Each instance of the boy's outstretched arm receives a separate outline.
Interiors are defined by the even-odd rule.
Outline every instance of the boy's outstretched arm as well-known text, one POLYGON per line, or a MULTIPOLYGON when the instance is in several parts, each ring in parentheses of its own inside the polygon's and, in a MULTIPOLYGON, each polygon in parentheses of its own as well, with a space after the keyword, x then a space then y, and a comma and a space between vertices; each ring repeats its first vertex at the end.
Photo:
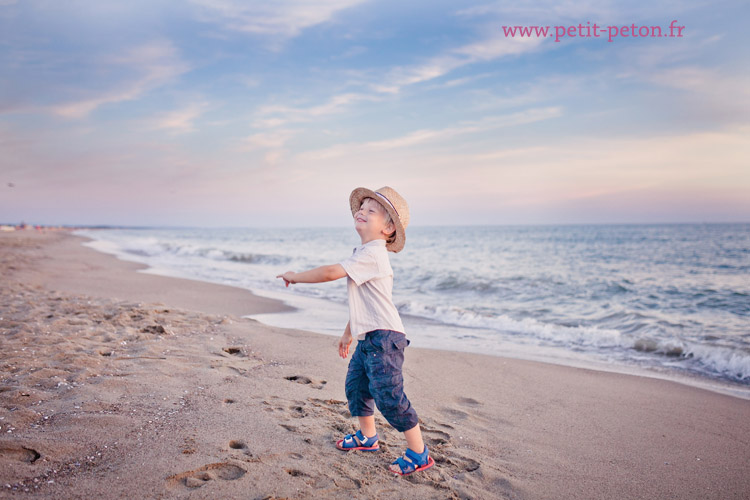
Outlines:
POLYGON ((287 288, 290 284, 303 283, 316 283, 332 281, 345 277, 347 274, 341 264, 334 264, 319 267, 299 273, 288 271, 276 277, 283 279, 287 288))

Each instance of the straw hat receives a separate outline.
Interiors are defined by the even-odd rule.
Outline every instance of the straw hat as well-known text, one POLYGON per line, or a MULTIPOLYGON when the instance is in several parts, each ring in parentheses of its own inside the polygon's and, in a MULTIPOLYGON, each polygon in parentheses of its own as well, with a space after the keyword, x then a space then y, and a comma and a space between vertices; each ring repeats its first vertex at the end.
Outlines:
POLYGON ((405 231, 409 223, 409 208, 405 200, 392 188, 386 186, 374 191, 366 188, 360 187, 353 190, 350 196, 350 205, 353 216, 359 210, 363 199, 368 197, 380 202, 390 215, 396 229, 396 236, 394 241, 386 245, 387 249, 395 253, 401 251, 404 247, 406 238, 405 231))

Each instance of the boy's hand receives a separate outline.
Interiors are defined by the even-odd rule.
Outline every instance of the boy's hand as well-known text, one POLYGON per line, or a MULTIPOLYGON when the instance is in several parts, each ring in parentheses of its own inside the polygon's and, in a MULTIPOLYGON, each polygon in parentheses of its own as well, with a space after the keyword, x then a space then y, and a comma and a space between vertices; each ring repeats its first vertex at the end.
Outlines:
POLYGON ((342 359, 346 359, 349 353, 350 347, 353 340, 351 333, 349 332, 347 327, 347 329, 340 339, 338 343, 339 354, 342 359))
POLYGON ((284 281, 286 287, 287 287, 291 284, 295 284, 296 282, 293 278, 296 273, 291 271, 288 271, 284 273, 275 277, 280 278, 282 278, 284 281))

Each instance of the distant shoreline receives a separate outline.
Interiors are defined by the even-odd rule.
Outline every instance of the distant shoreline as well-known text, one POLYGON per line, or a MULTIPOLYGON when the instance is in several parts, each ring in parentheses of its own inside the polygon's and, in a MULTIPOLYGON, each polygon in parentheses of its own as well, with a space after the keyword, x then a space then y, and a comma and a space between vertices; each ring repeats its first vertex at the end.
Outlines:
MULTIPOLYGON (((217 226, 161 225, 117 225, 99 224, 93 225, 79 224, 50 224, 18 223, 9 222, 0 224, 0 228, 8 228, 4 230, 33 230, 37 229, 48 230, 67 230, 71 231, 82 230, 116 230, 120 229, 129 230, 199 229, 259 229, 288 228, 292 229, 315 228, 328 229, 333 228, 346 227, 345 225, 335 226, 276 226, 272 225, 266 226, 217 226)), ((432 224, 424 225, 414 224, 410 228, 449 227, 510 227, 514 228, 521 227, 569 227, 628 226, 663 226, 686 225, 750 225, 750 221, 681 221, 679 222, 580 222, 558 223, 525 223, 503 224, 454 224, 440 225, 432 224)))

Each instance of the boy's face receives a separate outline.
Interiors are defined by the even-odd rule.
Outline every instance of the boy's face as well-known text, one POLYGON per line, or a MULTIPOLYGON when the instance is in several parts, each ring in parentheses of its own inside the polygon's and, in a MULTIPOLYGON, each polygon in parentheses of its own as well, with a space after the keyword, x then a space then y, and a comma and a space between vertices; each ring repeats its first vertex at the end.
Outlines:
POLYGON ((393 223, 386 224, 386 217, 387 213, 384 207, 376 201, 370 198, 363 199, 363 201, 359 211, 355 212, 354 219, 355 228, 361 238, 363 244, 376 239, 386 239, 393 231, 393 223))

